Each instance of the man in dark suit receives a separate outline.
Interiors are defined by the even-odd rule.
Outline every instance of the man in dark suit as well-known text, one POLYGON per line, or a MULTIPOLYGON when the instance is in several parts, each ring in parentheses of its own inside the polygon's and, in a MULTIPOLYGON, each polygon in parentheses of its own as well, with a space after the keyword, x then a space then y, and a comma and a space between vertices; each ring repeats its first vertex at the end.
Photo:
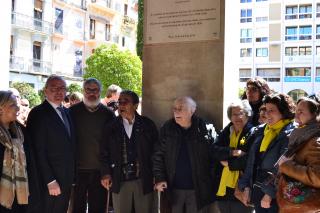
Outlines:
POLYGON ((41 183, 41 188, 44 207, 42 212, 63 213, 67 212, 68 204, 72 185, 74 178, 74 169, 75 165, 74 160, 74 146, 75 142, 72 123, 67 109, 62 106, 62 101, 64 100, 66 93, 66 82, 59 76, 53 75, 48 78, 44 90, 44 92, 46 99, 42 104, 32 109, 29 115, 27 123, 27 128, 30 134, 34 148, 35 148, 41 183))

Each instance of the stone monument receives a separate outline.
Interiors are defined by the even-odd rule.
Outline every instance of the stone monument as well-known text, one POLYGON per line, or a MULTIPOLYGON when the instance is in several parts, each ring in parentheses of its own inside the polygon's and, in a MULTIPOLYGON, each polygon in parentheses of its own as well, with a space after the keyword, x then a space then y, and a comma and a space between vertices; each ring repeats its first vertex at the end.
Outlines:
MULTIPOLYGON (((144 23, 143 84, 143 90, 142 113, 154 119, 158 126, 171 117, 172 102, 178 96, 183 96, 187 95, 193 97, 198 104, 197 114, 213 122, 218 129, 222 128, 226 93, 224 65, 225 0, 145 0, 144 23)), ((233 90, 232 93, 237 92, 233 90)))

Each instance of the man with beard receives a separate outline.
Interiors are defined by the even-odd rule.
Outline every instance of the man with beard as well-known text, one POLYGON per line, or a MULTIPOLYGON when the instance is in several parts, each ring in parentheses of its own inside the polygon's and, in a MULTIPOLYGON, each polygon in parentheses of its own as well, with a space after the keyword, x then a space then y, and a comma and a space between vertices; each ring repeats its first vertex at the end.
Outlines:
POLYGON ((100 169, 99 154, 100 144, 102 139, 103 127, 114 118, 113 112, 107 108, 107 107, 100 103, 101 84, 96 78, 88 78, 83 84, 83 101, 75 105, 70 108, 71 116, 75 126, 76 138, 76 184, 74 190, 74 203, 73 210, 77 213, 85 213, 86 211, 87 201, 88 203, 89 213, 100 213, 105 211, 106 207, 106 191, 102 186, 100 182, 100 169))
POLYGON ((136 112, 139 102, 139 98, 137 94, 132 91, 125 90, 120 93, 119 102, 119 116, 110 123, 106 128, 105 134, 106 136, 101 147, 102 173, 102 178, 101 182, 106 189, 112 188, 113 206, 116 213, 131 213, 133 205, 136 213, 152 213, 153 193, 152 156, 154 145, 157 141, 158 137, 157 129, 153 121, 146 117, 140 115, 136 112))

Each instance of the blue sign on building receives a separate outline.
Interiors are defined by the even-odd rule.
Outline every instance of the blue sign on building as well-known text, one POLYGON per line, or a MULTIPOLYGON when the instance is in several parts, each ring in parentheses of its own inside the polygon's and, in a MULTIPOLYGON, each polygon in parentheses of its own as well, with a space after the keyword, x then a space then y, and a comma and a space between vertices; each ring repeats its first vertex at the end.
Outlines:
MULTIPOLYGON (((311 82, 311 77, 300 77, 286 76, 284 79, 285 82, 311 82)), ((320 82, 320 77, 319 80, 320 82)))

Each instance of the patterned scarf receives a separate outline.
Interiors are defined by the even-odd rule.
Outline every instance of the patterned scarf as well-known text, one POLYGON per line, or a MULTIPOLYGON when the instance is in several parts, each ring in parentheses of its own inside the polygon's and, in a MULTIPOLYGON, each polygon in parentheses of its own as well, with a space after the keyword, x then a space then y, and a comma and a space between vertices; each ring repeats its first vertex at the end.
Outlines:
MULTIPOLYGON (((219 196, 225 196, 226 194, 226 187, 233 188, 235 188, 239 177, 239 171, 230 171, 228 166, 225 166, 223 169, 220 181, 220 183, 218 191, 216 195, 219 196)), ((235 149, 233 148, 237 148, 239 139, 240 136, 242 131, 240 131, 237 135, 233 128, 231 125, 230 130, 231 128, 231 133, 229 147, 235 149)))
POLYGON ((312 120, 305 125, 301 127, 294 129, 290 135, 289 140, 288 150, 286 154, 287 157, 291 157, 293 155, 307 142, 311 139, 315 137, 320 137, 320 125, 316 120, 312 120))
POLYGON ((3 167, 1 176, 0 187, 0 204, 6 208, 11 209, 16 196, 17 204, 28 204, 28 198, 29 194, 28 181, 26 167, 26 159, 23 146, 24 139, 23 134, 20 128, 16 123, 10 123, 10 129, 17 138, 13 138, 8 130, 1 126, 0 127, 0 143, 5 147, 3 163, 3 167))
POLYGON ((260 152, 265 152, 269 146, 273 139, 277 137, 282 129, 291 122, 293 121, 289 119, 283 119, 285 120, 281 120, 276 123, 272 125, 267 125, 264 130, 264 136, 260 146, 260 152))

